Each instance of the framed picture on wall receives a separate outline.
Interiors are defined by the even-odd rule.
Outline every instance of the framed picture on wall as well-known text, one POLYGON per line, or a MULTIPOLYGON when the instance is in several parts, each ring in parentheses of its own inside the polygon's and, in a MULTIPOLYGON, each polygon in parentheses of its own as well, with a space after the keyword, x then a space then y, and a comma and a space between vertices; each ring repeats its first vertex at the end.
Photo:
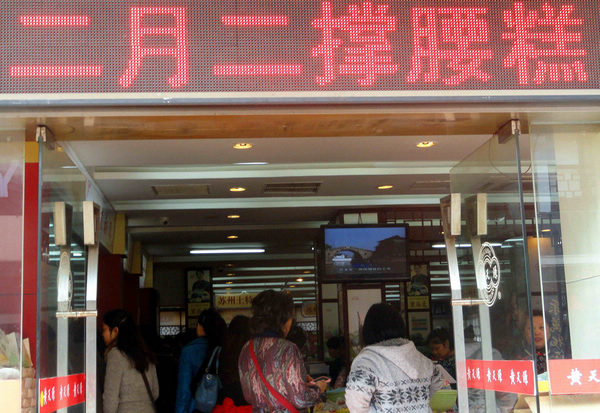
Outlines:
POLYGON ((418 343, 425 341, 430 333, 430 324, 431 324, 429 312, 408 312, 408 330, 410 339, 418 343))
POLYGON ((410 264, 410 280, 407 284, 407 306, 408 310, 428 310, 430 307, 430 286, 429 265, 426 263, 410 264))
POLYGON ((349 344, 349 353, 351 360, 359 353, 362 348, 362 328, 366 314, 370 307, 374 304, 381 303, 383 299, 382 287, 372 286, 374 287, 355 288, 349 287, 346 291, 346 308, 349 344))
POLYGON ((187 299, 187 312, 188 328, 194 328, 196 324, 196 319, 202 311, 211 307, 212 299, 212 295, 210 275, 210 270, 206 269, 191 269, 186 271, 187 299))

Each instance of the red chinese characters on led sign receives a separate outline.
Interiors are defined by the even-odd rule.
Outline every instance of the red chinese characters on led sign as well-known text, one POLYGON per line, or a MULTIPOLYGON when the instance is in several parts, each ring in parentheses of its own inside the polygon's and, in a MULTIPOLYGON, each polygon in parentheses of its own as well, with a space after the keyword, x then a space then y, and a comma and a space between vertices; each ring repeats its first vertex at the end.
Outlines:
MULTIPOLYGON (((102 66, 94 65, 24 65, 20 66, 11 66, 10 71, 11 77, 86 77, 93 76, 97 77, 102 75, 102 66)), ((89 25, 89 16, 83 15, 22 15, 19 22, 26 27, 50 27, 54 28, 71 27, 84 27, 89 25)))
MULTIPOLYGON (((302 72, 302 65, 288 64, 237 64, 215 65, 213 69, 214 74, 218 76, 245 76, 300 75, 302 72)), ((284 26, 288 26, 288 16, 280 15, 228 15, 220 17, 222 22, 225 26, 234 26, 246 28, 256 27, 257 28, 263 27, 284 26)))
POLYGON ((167 80, 174 89, 182 86, 188 82, 188 54, 186 8, 182 7, 132 7, 130 19, 131 29, 131 56, 126 72, 119 78, 119 83, 125 88, 130 87, 139 73, 143 61, 146 56, 173 56, 176 61, 177 72, 167 80), (142 47, 142 39, 148 36, 173 36, 176 42, 174 47, 142 47), (176 25, 169 27, 159 27, 145 26, 141 23, 144 18, 153 15, 166 15, 174 17, 176 25))
POLYGON ((391 54, 392 46, 386 37, 386 33, 396 31, 396 17, 387 14, 390 5, 380 4, 374 7, 372 2, 364 2, 361 6, 352 3, 348 9, 348 15, 337 18, 332 17, 332 4, 328 2, 322 2, 322 17, 311 22, 314 27, 322 31, 322 43, 312 49, 312 56, 322 56, 324 64, 324 74, 316 78, 317 84, 324 86, 334 81, 336 77, 336 68, 342 75, 358 75, 362 77, 357 82, 363 86, 370 86, 374 84, 378 75, 397 73, 398 65, 393 63, 391 54), (335 37, 335 31, 347 32, 351 43, 357 45, 343 48, 344 58, 344 63, 337 68, 335 62, 335 51, 342 45, 342 41, 339 37, 335 37))
POLYGON ((513 31, 502 34, 502 38, 514 41, 509 55, 502 61, 505 67, 517 67, 520 85, 528 85, 530 81, 530 61, 535 62, 535 74, 532 82, 538 85, 546 83, 548 79, 552 82, 557 82, 561 80, 561 76, 564 81, 570 82, 575 79, 579 82, 587 82, 587 75, 581 57, 586 55, 586 50, 581 48, 570 48, 566 45, 581 42, 581 33, 574 30, 573 26, 579 26, 583 25, 583 19, 570 18, 574 10, 574 5, 561 5, 558 11, 547 3, 542 6, 542 18, 537 10, 526 10, 523 2, 514 3, 514 9, 505 11, 503 15, 504 24, 513 31), (545 58, 551 57, 565 58, 563 62, 546 62, 545 58), (539 48, 534 45, 533 41, 552 45, 552 48, 539 48))
POLYGON ((72 0, 57 0, 57 7, 12 0, 8 0, 8 29, 0 33, 0 56, 5 56, 0 93, 190 92, 195 93, 213 92, 380 91, 419 96, 437 90, 493 91, 500 90, 597 89, 600 82, 600 32, 600 10, 597 2, 586 0, 571 3, 551 0, 545 2, 505 0, 451 3, 445 0, 422 1, 418 0, 306 0, 301 3, 248 0, 241 4, 233 0, 214 2, 207 0, 157 0, 147 7, 133 1, 107 2, 98 8, 72 0))
POLYGON ((436 8, 413 8, 412 15, 414 55, 411 59, 411 70, 407 78, 407 82, 416 82, 422 79, 426 82, 436 82, 440 80, 440 65, 444 62, 457 74, 441 79, 445 85, 457 85, 470 78, 474 78, 484 82, 490 80, 490 75, 480 68, 482 61, 492 59, 492 49, 474 49, 473 44, 485 44, 489 39, 488 25, 485 16, 487 12, 487 8, 436 8), (443 48, 442 44, 450 44, 454 47, 443 48), (441 36, 437 35, 441 26, 441 36))

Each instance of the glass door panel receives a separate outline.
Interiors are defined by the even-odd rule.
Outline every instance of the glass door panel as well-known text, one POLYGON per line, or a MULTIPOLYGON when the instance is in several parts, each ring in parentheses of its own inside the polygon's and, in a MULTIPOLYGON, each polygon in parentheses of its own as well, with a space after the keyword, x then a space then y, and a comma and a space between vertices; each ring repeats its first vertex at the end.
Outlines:
POLYGON ((535 198, 537 233, 539 248, 539 270, 542 312, 537 317, 545 328, 545 341, 542 346, 547 359, 548 373, 540 378, 540 403, 549 411, 600 411, 600 320, 597 309, 600 286, 598 247, 600 240, 600 165, 600 113, 539 114, 532 116, 530 130, 532 142, 533 169, 536 194, 535 198))
POLYGON ((527 140, 519 139, 518 122, 509 122, 496 135, 453 168, 450 173, 452 195, 442 201, 442 212, 452 291, 453 317, 459 396, 459 410, 467 412, 511 412, 517 404, 536 403, 536 388, 530 328, 530 303, 524 209, 522 185, 521 160, 526 171, 530 163, 527 159, 519 159, 521 153, 529 154, 527 140))
MULTIPOLYGON (((86 358, 85 346, 86 330, 86 319, 64 316, 69 312, 86 310, 86 249, 83 243, 83 228, 82 205, 86 195, 86 182, 84 177, 60 148, 52 144, 40 143, 41 191, 41 258, 39 278, 40 311, 38 315, 40 352, 39 356, 40 398, 40 412, 46 406, 52 406, 64 400, 73 400, 77 397, 85 399, 85 382, 81 383, 79 375, 85 374, 86 358), (53 380, 53 378, 64 378, 68 376, 68 381, 53 380)), ((86 411, 84 401, 58 411, 73 413, 86 411)))

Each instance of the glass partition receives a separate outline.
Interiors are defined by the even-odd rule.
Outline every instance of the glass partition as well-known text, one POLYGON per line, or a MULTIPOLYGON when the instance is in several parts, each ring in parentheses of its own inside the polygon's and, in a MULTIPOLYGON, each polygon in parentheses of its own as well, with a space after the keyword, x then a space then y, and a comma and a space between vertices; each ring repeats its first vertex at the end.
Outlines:
POLYGON ((530 316, 531 312, 526 237, 523 172, 529 172, 528 140, 519 136, 518 123, 508 123, 486 143, 453 168, 450 173, 452 195, 442 202, 442 209, 452 293, 453 317, 459 398, 459 410, 466 412, 507 412, 517 408, 536 408, 536 395, 535 371, 530 316))
POLYGON ((41 245, 42 253, 39 278, 40 311, 38 315, 40 352, 39 356, 40 398, 40 411, 53 411, 50 406, 55 406, 59 403, 75 405, 58 411, 72 413, 85 411, 85 403, 76 403, 81 399, 85 400, 85 384, 81 382, 81 375, 85 374, 85 318, 64 318, 61 313, 86 310, 86 249, 83 244, 82 202, 86 196, 86 180, 60 147, 53 144, 40 144, 41 192, 41 245), (48 410, 43 410, 43 406, 48 406, 48 410))
POLYGON ((531 116, 531 129, 533 169, 536 195, 535 199, 539 261, 538 277, 541 277, 541 293, 540 314, 533 319, 540 324, 543 334, 537 352, 547 358, 548 373, 544 377, 544 385, 540 387, 540 401, 543 411, 600 411, 600 318, 598 314, 598 297, 600 293, 600 276, 598 270, 600 262, 600 145, 600 113, 570 113, 531 116))
POLYGON ((14 125, 1 123, 0 122, 0 399, 2 412, 21 412, 21 378, 26 372, 24 368, 30 368, 32 364, 27 352, 22 355, 22 347, 27 348, 27 340, 22 345, 22 308, 23 286, 22 266, 23 248, 23 199, 25 143, 23 130, 14 125))

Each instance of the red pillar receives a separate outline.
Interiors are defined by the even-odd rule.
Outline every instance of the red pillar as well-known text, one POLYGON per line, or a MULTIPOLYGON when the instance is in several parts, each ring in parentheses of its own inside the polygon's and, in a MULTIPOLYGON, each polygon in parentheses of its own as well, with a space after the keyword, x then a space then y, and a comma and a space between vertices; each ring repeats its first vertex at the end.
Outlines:
POLYGON ((36 335, 37 313, 37 281, 38 243, 39 181, 39 169, 38 144, 34 142, 25 142, 24 195, 24 207, 23 218, 24 222, 23 261, 23 338, 29 338, 32 359, 35 364, 36 358, 36 335))

